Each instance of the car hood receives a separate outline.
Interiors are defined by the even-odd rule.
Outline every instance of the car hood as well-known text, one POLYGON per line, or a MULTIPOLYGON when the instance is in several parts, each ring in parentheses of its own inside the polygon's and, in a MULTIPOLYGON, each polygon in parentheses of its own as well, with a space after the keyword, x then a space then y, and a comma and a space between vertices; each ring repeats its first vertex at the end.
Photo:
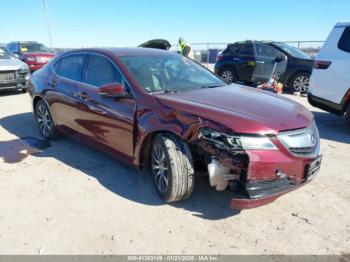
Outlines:
POLYGON ((4 71, 17 70, 23 66, 26 66, 26 64, 20 60, 18 59, 0 59, 0 71, 4 71))
POLYGON ((303 128, 313 123, 313 115, 302 105, 284 97, 256 89, 235 84, 232 85, 177 93, 159 94, 155 95, 160 103, 164 106, 173 108, 173 109, 187 112, 223 125, 238 133, 261 134, 276 134, 281 131, 303 128))
POLYGON ((148 48, 152 48, 166 50, 170 49, 171 45, 167 40, 161 39, 155 39, 153 40, 147 41, 147 42, 140 45, 138 46, 141 47, 148 48))

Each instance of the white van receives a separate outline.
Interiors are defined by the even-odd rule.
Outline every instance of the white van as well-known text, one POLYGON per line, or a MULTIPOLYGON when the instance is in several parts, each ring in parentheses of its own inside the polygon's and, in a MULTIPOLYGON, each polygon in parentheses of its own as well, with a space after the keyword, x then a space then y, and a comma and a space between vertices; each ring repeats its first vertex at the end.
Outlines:
POLYGON ((342 23, 337 23, 330 34, 321 50, 316 57, 313 70, 310 81, 308 96, 309 103, 314 106, 338 115, 345 115, 350 123, 350 50, 350 22, 344 22, 342 23))

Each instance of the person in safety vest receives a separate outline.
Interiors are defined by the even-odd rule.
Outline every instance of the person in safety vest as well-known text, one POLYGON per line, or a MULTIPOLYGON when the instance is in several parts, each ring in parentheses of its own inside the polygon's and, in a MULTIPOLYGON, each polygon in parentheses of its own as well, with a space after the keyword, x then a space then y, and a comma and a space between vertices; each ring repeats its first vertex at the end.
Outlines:
POLYGON ((188 57, 193 59, 192 49, 191 45, 188 44, 182 36, 181 38, 180 36, 179 41, 180 54, 186 57, 188 57))

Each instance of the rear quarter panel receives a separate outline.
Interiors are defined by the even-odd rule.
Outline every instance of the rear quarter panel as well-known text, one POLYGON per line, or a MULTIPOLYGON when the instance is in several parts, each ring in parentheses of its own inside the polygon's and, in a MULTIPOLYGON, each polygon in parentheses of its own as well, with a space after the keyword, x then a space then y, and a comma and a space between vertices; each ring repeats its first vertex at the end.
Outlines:
POLYGON ((349 71, 350 65, 350 53, 343 51, 338 48, 338 43, 341 36, 345 28, 346 27, 335 27, 329 36, 321 50, 317 56, 315 60, 323 60, 332 62, 328 69, 314 69, 311 76, 310 83, 310 91, 312 95, 332 102, 338 104, 340 104, 346 92, 350 87, 350 75, 349 71))

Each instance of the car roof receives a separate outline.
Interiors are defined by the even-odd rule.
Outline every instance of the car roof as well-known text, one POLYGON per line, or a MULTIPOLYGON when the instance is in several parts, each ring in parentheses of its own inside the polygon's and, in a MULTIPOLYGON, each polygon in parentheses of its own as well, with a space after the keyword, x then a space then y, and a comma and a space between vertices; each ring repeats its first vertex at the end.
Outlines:
POLYGON ((345 21, 343 22, 339 22, 334 26, 337 27, 341 27, 350 26, 350 21, 345 21))
POLYGON ((9 43, 15 43, 26 44, 30 44, 39 43, 37 41, 12 41, 9 43))
POLYGON ((228 45, 238 44, 237 43, 239 44, 250 43, 259 43, 272 44, 277 43, 277 42, 270 40, 245 40, 243 41, 239 41, 228 45))

